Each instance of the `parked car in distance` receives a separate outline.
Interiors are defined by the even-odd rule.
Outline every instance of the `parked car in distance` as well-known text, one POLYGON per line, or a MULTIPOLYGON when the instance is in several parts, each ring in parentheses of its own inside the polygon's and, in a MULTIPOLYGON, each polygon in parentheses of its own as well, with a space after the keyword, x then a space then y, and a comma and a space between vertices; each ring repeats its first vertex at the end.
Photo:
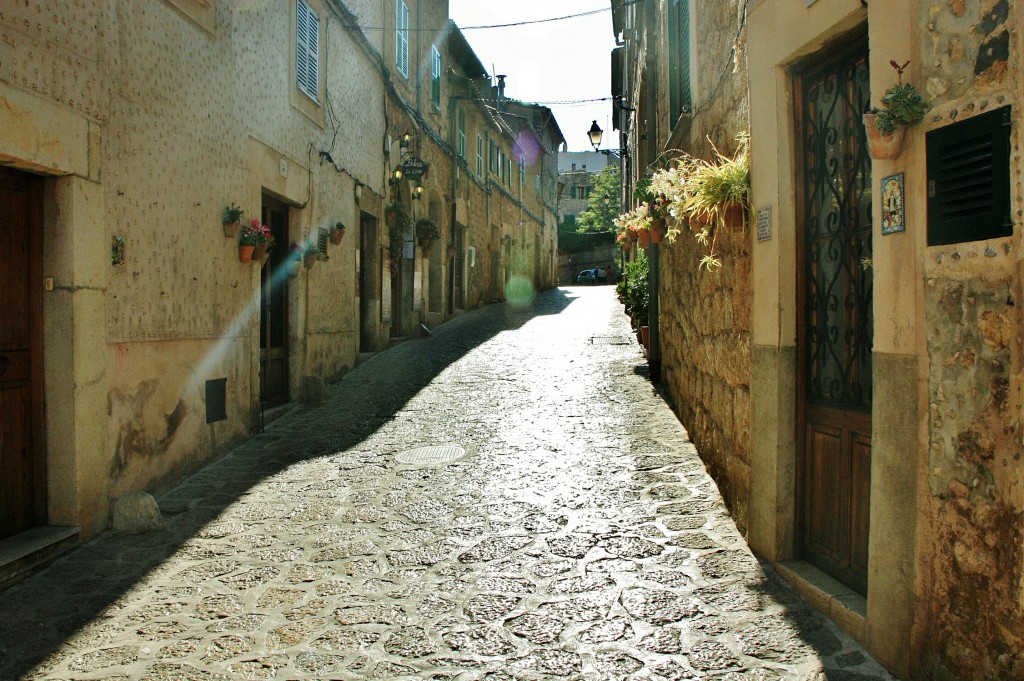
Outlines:
POLYGON ((596 269, 586 269, 579 273, 576 279, 576 283, 581 284, 594 284, 597 282, 596 269))

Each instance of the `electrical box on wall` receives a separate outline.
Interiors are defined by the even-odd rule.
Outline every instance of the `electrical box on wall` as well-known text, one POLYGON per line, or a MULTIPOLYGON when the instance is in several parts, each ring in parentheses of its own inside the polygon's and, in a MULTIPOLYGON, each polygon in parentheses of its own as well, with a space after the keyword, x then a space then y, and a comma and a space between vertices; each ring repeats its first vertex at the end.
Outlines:
POLYGON ((476 251, 475 247, 468 247, 468 259, 467 257, 469 267, 475 267, 475 261, 476 251))

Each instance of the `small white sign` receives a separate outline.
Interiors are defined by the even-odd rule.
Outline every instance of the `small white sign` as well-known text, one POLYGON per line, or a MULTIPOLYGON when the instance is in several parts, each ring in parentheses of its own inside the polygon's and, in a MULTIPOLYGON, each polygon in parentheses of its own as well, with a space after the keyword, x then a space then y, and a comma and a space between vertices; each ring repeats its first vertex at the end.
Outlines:
POLYGON ((772 229, 771 206, 767 206, 757 210, 757 237, 758 241, 766 241, 772 239, 772 229))

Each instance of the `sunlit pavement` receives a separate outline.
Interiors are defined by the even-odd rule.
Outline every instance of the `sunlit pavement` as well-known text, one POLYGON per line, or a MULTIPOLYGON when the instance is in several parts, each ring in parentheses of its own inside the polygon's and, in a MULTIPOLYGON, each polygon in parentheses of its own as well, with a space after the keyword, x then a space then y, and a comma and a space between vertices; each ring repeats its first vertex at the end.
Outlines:
POLYGON ((847 681, 890 678, 859 647, 759 566, 737 531, 681 425, 645 376, 646 363, 610 286, 565 288, 541 294, 525 309, 493 304, 434 329, 434 335, 382 353, 333 386, 326 406, 301 408, 159 499, 169 529, 137 536, 106 534, 0 595, 0 679, 687 679, 841 679, 847 681))

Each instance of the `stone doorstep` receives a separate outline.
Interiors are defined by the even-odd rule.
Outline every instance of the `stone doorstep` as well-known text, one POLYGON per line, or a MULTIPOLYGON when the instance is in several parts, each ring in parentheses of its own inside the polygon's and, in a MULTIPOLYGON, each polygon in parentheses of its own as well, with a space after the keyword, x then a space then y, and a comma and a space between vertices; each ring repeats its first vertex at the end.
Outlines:
POLYGON ((80 527, 39 526, 0 541, 0 589, 4 589, 28 576, 45 564, 55 559, 78 545, 80 531, 80 527))
POLYGON ((867 610, 866 598, 807 562, 795 560, 777 562, 772 566, 778 574, 804 597, 810 604, 828 617, 838 626, 866 649, 868 642, 866 619, 867 610))

